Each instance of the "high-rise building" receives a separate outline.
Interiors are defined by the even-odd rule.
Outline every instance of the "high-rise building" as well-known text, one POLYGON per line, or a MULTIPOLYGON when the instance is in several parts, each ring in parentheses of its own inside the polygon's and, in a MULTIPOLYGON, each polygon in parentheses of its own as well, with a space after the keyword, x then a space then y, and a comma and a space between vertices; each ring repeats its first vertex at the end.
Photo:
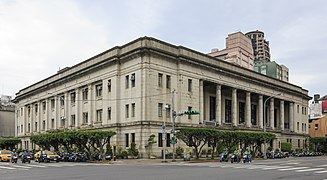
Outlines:
POLYGON ((258 72, 265 75, 278 79, 283 81, 288 82, 289 78, 287 77, 289 76, 288 73, 289 72, 287 67, 286 66, 277 64, 275 61, 255 61, 254 66, 254 71, 258 72))
POLYGON ((270 54, 269 41, 266 41, 265 37, 264 39, 264 34, 262 31, 256 30, 257 31, 252 31, 245 34, 245 35, 251 39, 253 49, 254 59, 256 61, 261 61, 265 60, 266 61, 270 61, 270 54))
POLYGON ((209 55, 236 65, 249 69, 253 70, 254 60, 252 47, 251 40, 247 37, 241 32, 235 32, 237 33, 228 34, 228 36, 226 39, 226 48, 222 50, 213 49, 211 53, 207 54, 209 55))

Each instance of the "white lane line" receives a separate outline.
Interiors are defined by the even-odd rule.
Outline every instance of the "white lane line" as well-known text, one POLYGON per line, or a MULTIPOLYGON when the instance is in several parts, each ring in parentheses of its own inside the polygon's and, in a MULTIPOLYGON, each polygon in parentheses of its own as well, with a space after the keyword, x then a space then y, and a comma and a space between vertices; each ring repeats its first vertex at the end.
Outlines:
POLYGON ((8 169, 13 170, 17 168, 14 168, 8 167, 0 166, 0 168, 4 169, 8 169))
POLYGON ((300 170, 296 170, 296 172, 302 172, 311 171, 322 170, 325 168, 315 168, 313 169, 308 169, 300 170))
POLYGON ((24 168, 27 169, 32 167, 25 166, 13 165, 12 165, 11 164, 12 167, 19 168, 24 168))
POLYGON ((45 166, 52 167, 63 167, 63 165, 58 165, 52 164, 48 164, 45 166))
MULTIPOLYGON (((318 171, 314 173, 317 173, 319 174, 323 173, 327 173, 327 170, 323 171, 318 171)), ((327 180, 326 178, 325 180, 327 180)))
POLYGON ((310 167, 293 167, 295 168, 291 168, 279 169, 277 170, 283 171, 292 170, 305 169, 310 167))
POLYGON ((32 167, 36 167, 43 168, 47 166, 38 165, 30 164, 26 164, 26 166, 32 167))
POLYGON ((316 167, 327 167, 327 164, 323 165, 319 165, 316 167))

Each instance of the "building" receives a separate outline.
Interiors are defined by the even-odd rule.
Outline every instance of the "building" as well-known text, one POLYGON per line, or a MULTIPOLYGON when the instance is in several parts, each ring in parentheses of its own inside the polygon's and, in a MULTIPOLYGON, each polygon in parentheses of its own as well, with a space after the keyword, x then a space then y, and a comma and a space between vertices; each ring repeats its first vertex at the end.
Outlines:
POLYGON ((251 39, 253 49, 254 59, 256 61, 270 61, 270 54, 269 41, 267 41, 264 37, 264 33, 261 31, 255 30, 257 31, 252 31, 245 34, 245 35, 251 39))
MULTIPOLYGON (((160 156, 163 144, 162 137, 162 124, 166 120, 167 132, 171 132, 172 111, 198 110, 201 114, 197 116, 182 116, 176 118, 176 127, 202 127, 208 124, 213 125, 218 129, 228 129, 254 131, 263 131, 264 123, 267 127, 267 131, 276 133, 277 137, 272 146, 279 149, 281 142, 292 142, 294 148, 304 147, 307 134, 307 113, 299 109, 307 109, 309 100, 308 91, 298 86, 259 74, 251 70, 222 61, 207 55, 182 46, 176 46, 153 38, 143 37, 121 46, 117 46, 80 63, 61 71, 54 75, 20 90, 16 95, 14 102, 16 103, 16 136, 22 139, 24 148, 35 148, 35 145, 31 144, 29 138, 32 133, 41 133, 55 129, 108 129, 118 133, 111 139, 111 143, 126 148, 130 147, 130 142, 135 142, 140 152, 141 157, 145 157, 146 151, 145 146, 150 135, 154 134, 157 139, 157 143, 153 145, 153 153, 160 156), (266 110, 264 119, 264 106, 266 110)), ((172 153, 170 142, 171 134, 167 133, 167 150, 172 153)), ((179 140, 177 146, 184 145, 179 140)))
POLYGON ((327 111, 327 96, 320 97, 320 95, 319 94, 315 94, 314 97, 314 99, 310 105, 309 127, 309 133, 310 137, 323 137, 327 136, 327 115, 326 117, 327 111))
POLYGON ((309 122, 309 133, 310 137, 326 137, 327 135, 327 117, 326 115, 318 119, 313 120, 310 124, 309 122))
POLYGON ((268 76, 271 77, 284 81, 288 82, 288 69, 286 66, 277 64, 275 61, 255 61, 254 66, 254 71, 255 71, 268 76))
POLYGON ((2 95, 0 97, 0 137, 14 137, 15 135, 15 108, 13 103, 11 103, 11 98, 10 96, 2 95))
POLYGON ((228 36, 226 39, 226 48, 220 51, 216 49, 213 49, 211 53, 207 54, 210 56, 218 58, 218 59, 226 61, 245 68, 253 70, 254 61, 253 52, 251 41, 248 37, 247 37, 241 32, 235 32, 237 33, 228 34, 228 36))

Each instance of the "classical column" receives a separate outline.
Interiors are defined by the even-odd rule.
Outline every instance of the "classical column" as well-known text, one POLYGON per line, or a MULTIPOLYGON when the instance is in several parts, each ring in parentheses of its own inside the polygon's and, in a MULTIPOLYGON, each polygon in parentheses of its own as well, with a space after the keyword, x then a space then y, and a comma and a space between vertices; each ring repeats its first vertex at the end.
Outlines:
POLYGON ((89 109, 88 114, 88 123, 86 124, 91 125, 93 124, 93 105, 95 97, 94 99, 93 94, 93 90, 92 85, 88 85, 88 97, 89 95, 88 100, 89 109))
POLYGON ((269 116, 270 124, 270 128, 273 129, 274 129, 274 98, 271 98, 270 101, 270 107, 269 105, 270 111, 268 112, 270 112, 269 116))
POLYGON ((238 89, 234 88, 232 90, 232 124, 233 126, 237 126, 238 125, 237 120, 237 90, 238 89))
POLYGON ((294 103, 290 102, 289 107, 289 127, 290 131, 294 131, 294 126, 293 128, 294 120, 294 103))
POLYGON ((282 130, 283 132, 284 128, 284 102, 282 99, 280 102, 280 130, 282 130))
POLYGON ((203 80, 200 80, 199 89, 199 94, 200 92, 199 99, 200 114, 199 117, 199 123, 203 123, 204 117, 204 93, 203 84, 203 80))
POLYGON ((251 121, 251 94, 250 92, 246 92, 246 102, 245 106, 246 110, 246 117, 245 121, 246 123, 246 127, 250 127, 252 126, 251 121))
POLYGON ((222 119, 221 117, 222 113, 220 112, 222 112, 221 108, 222 110, 221 105, 221 85, 218 85, 217 83, 216 88, 216 121, 217 125, 221 126, 220 125, 222 124, 221 119, 222 119))
POLYGON ((55 115, 54 119, 55 123, 54 124, 54 128, 52 129, 58 129, 60 126, 60 97, 56 96, 54 97, 55 105, 55 115))
POLYGON ((263 95, 259 95, 258 110, 258 124, 261 129, 263 128, 263 95))
POLYGON ((76 96, 75 111, 75 126, 76 128, 80 126, 80 124, 84 123, 81 121, 83 121, 82 118, 83 118, 82 113, 82 103, 83 105, 82 99, 80 94, 80 90, 78 87, 76 90, 76 96))

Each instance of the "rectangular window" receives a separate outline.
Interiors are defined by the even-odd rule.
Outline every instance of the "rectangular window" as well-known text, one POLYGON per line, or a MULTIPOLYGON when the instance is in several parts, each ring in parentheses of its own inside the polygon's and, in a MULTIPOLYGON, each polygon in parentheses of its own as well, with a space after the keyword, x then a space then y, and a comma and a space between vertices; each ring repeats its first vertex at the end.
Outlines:
POLYGON ((31 115, 31 108, 32 107, 28 106, 28 117, 32 116, 31 115))
POLYGON ((298 147, 300 147, 300 139, 298 139, 298 147))
POLYGON ((23 115, 23 108, 22 107, 20 112, 22 117, 23 115))
POLYGON ((162 103, 158 103, 158 117, 162 117, 163 104, 162 103))
POLYGON ((37 131, 38 129, 38 124, 39 123, 35 122, 35 130, 33 131, 37 131))
POLYGON ((54 129, 55 127, 55 123, 54 119, 51 119, 51 128, 54 129))
POLYGON ((297 105, 297 113, 299 113, 299 105, 297 105))
POLYGON ((102 109, 100 109, 96 111, 97 115, 97 120, 96 118, 97 122, 102 122, 102 109))
POLYGON ((111 92, 111 79, 109 79, 108 82, 108 92, 111 92))
POLYGON ((240 124, 245 123, 245 103, 241 102, 239 102, 239 122, 240 124))
POLYGON ((55 100, 53 99, 51 99, 51 106, 52 112, 54 110, 55 106, 55 100))
POLYGON ((38 113, 38 106, 39 105, 35 104, 35 113, 36 117, 38 113))
POLYGON ((171 87, 171 77, 172 76, 168 75, 166 77, 166 88, 170 89, 171 87))
POLYGON ((74 114, 75 115, 71 115, 71 126, 75 126, 76 124, 76 115, 74 114))
POLYGON ((170 137, 170 133, 166 133, 166 147, 170 147, 171 141, 170 143, 171 138, 170 137))
POLYGON ((188 92, 192 92, 192 79, 188 79, 188 92))
POLYGON ((297 131, 299 131, 299 122, 297 122, 297 131))
POLYGON ((127 105, 129 104, 125 105, 125 117, 128 118, 129 118, 129 105, 127 105))
POLYGON ((71 105, 75 105, 76 99, 76 94, 77 93, 73 92, 70 94, 71 100, 71 105))
POLYGON ((28 132, 32 131, 31 130, 31 126, 29 122, 28 124, 28 132))
MULTIPOLYGON (((188 111, 192 111, 192 107, 190 106, 188 106, 188 111)), ((190 114, 189 116, 188 114, 188 119, 192 119, 190 114)))
POLYGON ((171 106, 168 104, 167 103, 165 109, 166 107, 166 118, 170 118, 171 116, 171 106))
POLYGON ((225 101, 225 123, 231 123, 231 115, 232 115, 231 111, 232 107, 231 108, 232 101, 227 99, 225 101))
POLYGON ((129 147, 129 134, 127 132, 125 135, 125 146, 126 148, 129 147))
POLYGON ((162 87, 163 75, 164 74, 159 73, 158 76, 158 87, 162 87))
POLYGON ((135 74, 134 72, 131 76, 131 87, 135 87, 135 74))
POLYGON ((86 101, 87 99, 88 101, 88 88, 84 88, 82 91, 82 100, 86 101))
POLYGON ((62 107, 63 108, 65 104, 65 97, 64 96, 60 96, 60 107, 62 107))
POLYGON ((42 129, 44 132, 45 128, 45 119, 42 123, 42 129))
POLYGON ((163 147, 163 140, 162 137, 163 139, 163 134, 162 133, 158 133, 158 147, 163 147))
POLYGON ((62 117, 60 122, 61 124, 60 125, 61 127, 65 127, 65 119, 66 118, 62 117))
POLYGON ((97 85, 95 86, 96 90, 96 97, 102 97, 102 84, 97 85))
POLYGON ((125 88, 128 89, 129 87, 129 75, 125 76, 125 88))
POLYGON ((131 117, 135 117, 135 103, 132 103, 132 108, 131 117))
POLYGON ((318 124, 315 124, 315 130, 318 130, 319 127, 318 124))
POLYGON ((253 104, 251 104, 251 121, 252 125, 257 125, 257 106, 253 104))
POLYGON ((108 120, 111 120, 111 107, 109 107, 108 110, 108 120))
POLYGON ((23 125, 21 125, 21 133, 23 133, 23 125))
POLYGON ((131 133, 131 142, 134 143, 135 143, 135 133, 131 133))
POLYGON ((44 114, 46 111, 46 102, 42 102, 42 108, 44 114))
POLYGON ((19 126, 17 126, 17 133, 19 133, 19 126))
POLYGON ((88 112, 83 112, 83 124, 88 124, 88 112))
POLYGON ((268 66, 265 65, 261 66, 261 74, 267 75, 267 67, 268 66))

